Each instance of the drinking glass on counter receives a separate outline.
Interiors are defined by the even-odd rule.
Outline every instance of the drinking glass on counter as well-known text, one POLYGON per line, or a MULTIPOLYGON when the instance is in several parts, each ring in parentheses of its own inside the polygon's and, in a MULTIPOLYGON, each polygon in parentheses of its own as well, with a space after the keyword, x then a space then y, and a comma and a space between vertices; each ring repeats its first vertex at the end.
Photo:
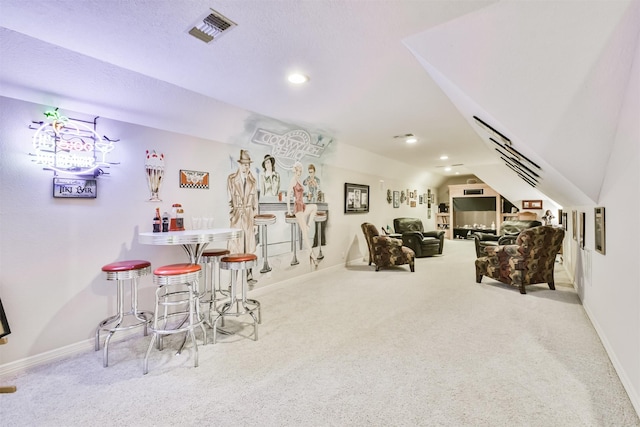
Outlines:
POLYGON ((192 220, 192 229, 196 230, 207 229, 213 229, 214 227, 214 218, 212 217, 206 217, 193 216, 191 222, 192 220))
POLYGON ((202 221, 201 217, 194 217, 196 216, 192 217, 192 229, 197 230, 202 229, 202 221))

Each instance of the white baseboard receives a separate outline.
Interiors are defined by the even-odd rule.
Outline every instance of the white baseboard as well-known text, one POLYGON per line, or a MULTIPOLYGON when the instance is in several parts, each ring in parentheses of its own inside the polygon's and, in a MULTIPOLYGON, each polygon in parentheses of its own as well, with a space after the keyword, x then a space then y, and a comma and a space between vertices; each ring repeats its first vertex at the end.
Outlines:
POLYGON ((598 323, 594 321, 594 317, 588 306, 583 303, 582 305, 589 319, 605 349, 623 386, 626 391, 637 414, 640 416, 640 397, 638 394, 638 390, 633 389, 633 384, 627 375, 616 355, 598 323))
MULTIPOLYGON (((5 364, 0 365, 0 377, 4 376, 63 359, 82 353, 89 351, 94 351, 95 342, 93 337, 73 344, 5 364)), ((304 279, 300 275, 292 278, 266 286, 252 290, 248 293, 254 297, 294 284, 298 285, 304 279)), ((132 334, 139 334, 139 328, 126 331, 121 331, 114 335, 111 342, 115 342, 127 339, 132 334)), ((345 268, 341 264, 316 271, 307 274, 319 274, 323 275, 341 268, 345 268)))
POLYGON ((84 341, 83 341, 33 356, 5 364, 0 366, 0 377, 17 372, 23 371, 28 369, 72 356, 93 349, 95 343, 94 339, 89 339, 84 341))

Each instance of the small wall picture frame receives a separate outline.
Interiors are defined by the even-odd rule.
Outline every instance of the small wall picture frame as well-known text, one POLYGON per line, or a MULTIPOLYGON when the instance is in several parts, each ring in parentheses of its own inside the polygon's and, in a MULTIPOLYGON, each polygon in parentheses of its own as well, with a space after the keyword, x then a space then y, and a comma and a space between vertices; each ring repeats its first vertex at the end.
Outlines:
POLYGON ((400 206, 400 191, 393 191, 393 208, 399 208, 400 206))
POLYGON ((180 188, 208 189, 209 189, 209 172, 196 171, 188 170, 180 170, 179 183, 180 188))
POLYGON ((67 178, 53 177, 53 198, 97 198, 97 179, 71 178, 67 178))
POLYGON ((572 210, 572 238, 577 241, 577 212, 576 210, 572 210))
POLYGON ((522 203, 522 209, 543 209, 543 204, 542 200, 523 200, 522 203))
POLYGON ((354 184, 350 183, 345 183, 344 189, 345 197, 344 213, 365 213, 369 212, 369 186, 367 185, 354 184))
POLYGON ((596 252, 605 255, 606 253, 606 248, 605 219, 605 207, 594 207, 594 224, 595 234, 594 243, 596 252))
POLYGON ((584 212, 580 212, 579 215, 579 245, 581 249, 585 249, 586 239, 586 233, 585 235, 586 227, 586 213, 584 212))

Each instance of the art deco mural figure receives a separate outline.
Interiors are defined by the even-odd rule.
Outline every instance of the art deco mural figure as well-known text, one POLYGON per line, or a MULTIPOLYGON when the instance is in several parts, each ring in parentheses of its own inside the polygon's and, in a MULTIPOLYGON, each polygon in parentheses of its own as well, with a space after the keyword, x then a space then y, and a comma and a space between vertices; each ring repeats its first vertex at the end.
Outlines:
MULTIPOLYGON (((244 238, 231 240, 227 246, 231 253, 254 253, 256 249, 256 245, 254 217, 258 212, 258 205, 257 182, 250 169, 252 161, 248 150, 241 150, 238 162, 239 166, 236 172, 229 175, 227 181, 227 186, 230 208, 230 227, 242 229, 244 238)), ((247 279, 252 281, 252 273, 249 269, 247 279)))
POLYGON ((275 158, 268 154, 264 156, 262 164, 263 172, 261 182, 261 196, 278 196, 280 189, 280 177, 279 173, 275 169, 276 162, 275 158))
POLYGON ((297 220, 302 236, 304 247, 310 251, 310 260, 316 267, 318 264, 318 259, 313 251, 309 236, 309 232, 314 230, 314 222, 317 210, 317 204, 304 204, 304 188, 300 180, 302 173, 302 163, 296 162, 293 167, 294 174, 289 185, 286 198, 287 206, 287 212, 290 216, 292 213, 290 204, 292 196, 294 200, 293 213, 297 220))
POLYGON ((316 175, 316 169, 313 164, 309 164, 308 169, 309 176, 302 182, 307 188, 307 201, 311 203, 315 203, 319 201, 318 196, 320 184, 320 179, 316 175))

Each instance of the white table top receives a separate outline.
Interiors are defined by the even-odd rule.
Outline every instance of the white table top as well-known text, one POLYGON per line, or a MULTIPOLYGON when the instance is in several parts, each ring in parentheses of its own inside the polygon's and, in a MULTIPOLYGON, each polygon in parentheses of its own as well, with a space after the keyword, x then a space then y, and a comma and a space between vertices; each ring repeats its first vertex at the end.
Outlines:
POLYGON ((139 233, 139 243, 143 244, 160 245, 183 245, 209 243, 216 241, 227 241, 233 239, 242 237, 242 230, 233 228, 216 228, 214 229, 186 230, 182 231, 156 232, 143 232, 139 233))

